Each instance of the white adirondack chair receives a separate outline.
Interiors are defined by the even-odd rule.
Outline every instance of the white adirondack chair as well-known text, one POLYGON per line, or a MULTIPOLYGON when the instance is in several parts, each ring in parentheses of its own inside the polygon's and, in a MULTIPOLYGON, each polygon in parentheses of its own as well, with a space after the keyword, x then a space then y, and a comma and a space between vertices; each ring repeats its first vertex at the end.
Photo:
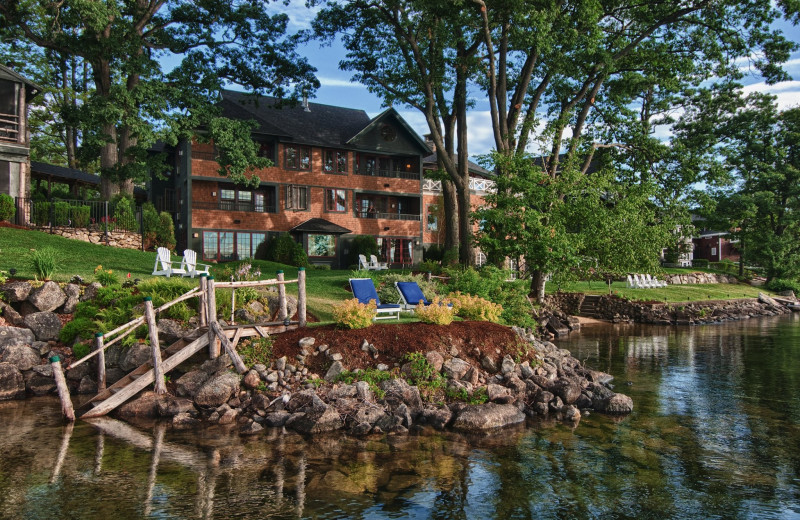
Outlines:
POLYGON ((650 276, 652 275, 648 274, 644 276, 646 277, 646 282, 653 288, 657 288, 666 287, 666 282, 659 281, 656 277, 652 277, 650 276))
POLYGON ((182 276, 189 276, 193 278, 196 276, 204 273, 209 275, 210 264, 197 264, 197 253, 190 249, 184 250, 184 255, 181 263, 181 267, 185 272, 182 276), (201 266, 200 270, 197 266, 201 266))
POLYGON ((641 278, 638 274, 634 274, 633 276, 633 280, 636 288, 649 288, 649 285, 646 284, 643 278, 643 275, 641 278))
POLYGON ((183 267, 182 262, 175 262, 171 261, 171 252, 166 247, 159 247, 157 250, 157 255, 154 267, 153 274, 154 276, 159 275, 163 275, 169 278, 174 274, 183 276, 187 273, 183 267))
POLYGON ((368 270, 372 270, 371 266, 367 260, 365 255, 361 254, 358 255, 359 259, 359 269, 368 270))
POLYGON ((385 262, 379 262, 377 257, 374 255, 370 255, 370 265, 371 269, 376 270, 384 270, 388 269, 388 264, 385 262))
POLYGON ((631 275, 629 273, 627 276, 627 288, 637 288, 639 287, 635 284, 633 279, 631 275))

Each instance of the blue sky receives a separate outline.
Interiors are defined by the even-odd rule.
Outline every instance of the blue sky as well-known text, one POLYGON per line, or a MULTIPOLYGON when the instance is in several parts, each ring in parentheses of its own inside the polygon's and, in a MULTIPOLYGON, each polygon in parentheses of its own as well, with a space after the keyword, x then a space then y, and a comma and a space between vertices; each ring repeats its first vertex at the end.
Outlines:
MULTIPOLYGON (((317 42, 312 42, 303 47, 300 51, 317 70, 317 75, 322 85, 316 93, 313 102, 362 109, 372 116, 379 114, 384 108, 379 97, 369 92, 364 86, 350 81, 350 73, 338 70, 338 63, 344 56, 344 50, 339 46, 322 46, 317 42)), ((746 93, 757 91, 768 92, 776 96, 780 108, 800 105, 800 52, 796 52, 785 65, 785 69, 795 79, 774 85, 766 85, 757 74, 751 73, 744 81, 746 93)), ((475 108, 470 111, 468 120, 469 136, 469 152, 472 157, 487 153, 493 148, 493 139, 489 118, 488 105, 477 98, 475 108)), ((306 8, 304 0, 292 0, 283 9, 290 17, 290 32, 308 28, 316 11, 306 8)), ((420 135, 428 133, 427 126, 420 112, 415 109, 402 106, 394 106, 420 135)), ((790 39, 800 42, 800 28, 784 23, 779 26, 790 39)), ((742 63, 742 67, 749 71, 748 63, 742 63)))

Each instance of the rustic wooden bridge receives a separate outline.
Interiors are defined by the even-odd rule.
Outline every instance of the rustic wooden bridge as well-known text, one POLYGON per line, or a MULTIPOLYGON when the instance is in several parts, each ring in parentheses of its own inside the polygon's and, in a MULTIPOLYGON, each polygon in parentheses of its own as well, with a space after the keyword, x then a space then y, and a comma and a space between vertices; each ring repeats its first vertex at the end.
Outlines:
MULTIPOLYGON (((297 279, 285 280, 283 272, 279 271, 275 279, 254 281, 216 282, 213 277, 201 275, 198 287, 157 308, 153 304, 149 296, 144 298, 145 314, 107 333, 96 333, 95 348, 89 355, 72 363, 68 368, 73 368, 97 356, 97 375, 98 393, 77 410, 77 416, 83 419, 99 417, 107 414, 152 384, 157 395, 166 393, 164 375, 207 347, 210 360, 219 357, 223 348, 231 359, 237 372, 242 373, 248 370, 235 349, 241 339, 254 336, 264 337, 306 325, 306 270, 300 267, 297 279), (237 288, 278 286, 279 306, 275 321, 257 324, 221 326, 217 317, 216 288, 232 288, 231 317, 235 310, 235 292, 237 288), (106 373, 105 350, 146 324, 152 353, 151 359, 106 388, 106 373), (199 328, 188 336, 180 339, 161 352, 156 319, 157 314, 176 304, 194 298, 199 298, 199 328), (296 283, 298 287, 297 322, 289 319, 285 285, 296 283)), ((75 417, 65 382, 59 383, 60 365, 57 358, 52 362, 65 416, 72 421, 75 417)))

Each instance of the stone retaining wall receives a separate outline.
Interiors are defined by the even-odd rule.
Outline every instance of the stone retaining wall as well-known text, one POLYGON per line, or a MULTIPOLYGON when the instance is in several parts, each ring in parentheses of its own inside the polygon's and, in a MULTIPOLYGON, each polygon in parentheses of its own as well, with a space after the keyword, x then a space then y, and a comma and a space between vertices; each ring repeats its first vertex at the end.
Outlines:
MULTIPOLYGON (((114 247, 130 249, 141 249, 142 245, 142 236, 138 233, 126 231, 108 231, 108 242, 106 243, 103 230, 91 230, 84 228, 54 227, 51 233, 67 238, 80 240, 96 244, 105 244, 114 247)), ((50 227, 39 229, 44 232, 50 232, 50 227)))
POLYGON ((662 276, 664 277, 659 276, 659 280, 663 278, 668 284, 718 284, 725 283, 730 284, 739 283, 735 276, 730 275, 700 272, 694 272, 687 274, 669 274, 662 276))

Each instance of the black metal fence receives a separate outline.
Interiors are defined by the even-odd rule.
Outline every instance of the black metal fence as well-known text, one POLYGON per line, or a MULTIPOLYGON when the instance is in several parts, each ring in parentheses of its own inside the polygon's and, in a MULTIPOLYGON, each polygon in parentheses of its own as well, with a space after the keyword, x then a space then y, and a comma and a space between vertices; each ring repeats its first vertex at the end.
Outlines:
POLYGON ((16 201, 17 210, 15 220, 17 225, 41 229, 49 228, 52 233, 55 228, 65 228, 84 229, 107 232, 125 231, 137 233, 142 233, 142 208, 127 201, 121 201, 115 205, 105 201, 62 200, 54 199, 44 201, 18 197, 16 201))

